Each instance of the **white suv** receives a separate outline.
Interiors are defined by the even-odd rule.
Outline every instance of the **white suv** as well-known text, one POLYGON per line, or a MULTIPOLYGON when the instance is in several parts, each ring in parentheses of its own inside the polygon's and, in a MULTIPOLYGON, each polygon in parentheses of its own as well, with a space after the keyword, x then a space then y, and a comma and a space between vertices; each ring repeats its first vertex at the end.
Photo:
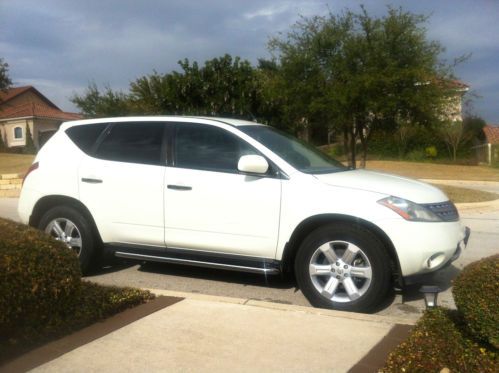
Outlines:
POLYGON ((76 251, 85 273, 104 248, 123 258, 194 265, 267 274, 293 271, 303 293, 314 306, 356 311, 368 311, 383 300, 395 279, 404 284, 422 274, 436 271, 457 258, 467 242, 469 230, 461 225, 456 208, 440 190, 420 182, 396 176, 361 170, 351 170, 306 144, 269 126, 233 119, 193 117, 129 117, 66 122, 39 152, 25 179, 19 203, 19 211, 22 221, 43 230, 76 251))

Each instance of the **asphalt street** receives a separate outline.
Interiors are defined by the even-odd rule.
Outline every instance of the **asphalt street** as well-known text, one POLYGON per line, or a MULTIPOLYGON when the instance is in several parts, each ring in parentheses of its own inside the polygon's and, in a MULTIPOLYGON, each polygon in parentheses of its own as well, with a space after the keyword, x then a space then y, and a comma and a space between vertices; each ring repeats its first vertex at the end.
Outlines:
MULTIPOLYGON (((294 279, 277 276, 265 277, 261 275, 242 273, 169 264, 117 261, 85 278, 99 283, 111 285, 161 289, 268 301, 280 303, 311 306, 297 287, 294 279)), ((459 259, 450 266, 434 275, 427 284, 438 285, 443 291, 439 296, 439 304, 449 307, 454 307, 451 291, 451 282, 465 265, 484 257, 499 253, 499 209, 482 209, 460 211, 463 222, 471 228, 472 232, 468 246, 459 259)), ((376 313, 381 315, 394 316, 417 319, 424 308, 424 302, 418 285, 395 291, 376 313)), ((17 198, 0 198, 0 216, 18 221, 17 208, 17 198)))

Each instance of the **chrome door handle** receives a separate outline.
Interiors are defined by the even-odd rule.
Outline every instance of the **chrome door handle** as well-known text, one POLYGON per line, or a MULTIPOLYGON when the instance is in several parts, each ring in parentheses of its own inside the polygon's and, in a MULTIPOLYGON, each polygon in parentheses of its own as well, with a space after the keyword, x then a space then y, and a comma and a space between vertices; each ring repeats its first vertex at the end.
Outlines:
POLYGON ((192 187, 188 186, 176 185, 167 185, 168 190, 169 189, 176 190, 188 191, 186 190, 192 190, 192 187))
POLYGON ((82 178, 81 180, 82 182, 94 184, 100 183, 104 182, 100 179, 88 178, 82 178))

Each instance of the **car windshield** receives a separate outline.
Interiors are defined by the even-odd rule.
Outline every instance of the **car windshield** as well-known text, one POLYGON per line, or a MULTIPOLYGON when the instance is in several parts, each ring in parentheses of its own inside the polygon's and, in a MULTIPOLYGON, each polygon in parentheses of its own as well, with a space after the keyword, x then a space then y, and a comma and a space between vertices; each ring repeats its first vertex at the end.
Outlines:
POLYGON ((260 125, 248 125, 246 126, 239 126, 238 129, 256 140, 271 150, 285 160, 295 168, 302 172, 312 174, 319 174, 330 173, 349 170, 338 161, 331 158, 314 147, 290 135, 276 129, 272 127, 260 125))

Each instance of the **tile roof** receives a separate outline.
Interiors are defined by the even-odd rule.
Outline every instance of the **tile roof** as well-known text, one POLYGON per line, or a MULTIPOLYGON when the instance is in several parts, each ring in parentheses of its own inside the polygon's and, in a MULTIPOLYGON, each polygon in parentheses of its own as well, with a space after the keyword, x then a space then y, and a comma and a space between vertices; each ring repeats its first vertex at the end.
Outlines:
POLYGON ((499 126, 487 125, 483 128, 487 143, 494 144, 499 144, 499 126))
POLYGON ((12 107, 6 107, 0 110, 0 120, 5 119, 27 117, 38 117, 54 119, 67 120, 75 120, 80 119, 83 117, 76 113, 63 112, 63 111, 44 105, 37 103, 33 103, 29 102, 27 103, 12 107))
POLYGON ((30 86, 20 86, 22 87, 17 87, 9 88, 8 90, 4 91, 0 91, 0 101, 7 101, 20 94, 29 90, 34 87, 30 86))
POLYGON ((32 91, 34 93, 38 96, 50 106, 56 109, 60 109, 56 105, 41 93, 34 87, 30 85, 27 86, 15 87, 10 88, 5 91, 0 91, 0 104, 5 104, 10 100, 28 91, 32 91))

